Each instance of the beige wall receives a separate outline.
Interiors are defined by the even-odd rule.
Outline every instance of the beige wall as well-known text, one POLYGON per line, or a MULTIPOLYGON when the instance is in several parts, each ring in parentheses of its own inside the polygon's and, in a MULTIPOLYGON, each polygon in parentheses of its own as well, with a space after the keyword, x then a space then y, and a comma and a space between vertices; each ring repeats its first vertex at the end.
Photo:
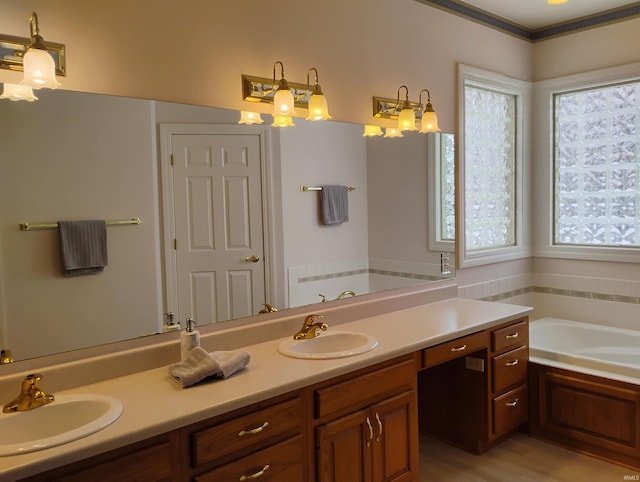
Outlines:
MULTIPOLYGON (((240 109, 248 105, 241 100, 240 77, 242 73, 271 78, 274 61, 283 60, 287 79, 305 83, 307 69, 313 66, 319 70, 321 86, 328 97, 333 119, 361 123, 371 122, 371 99, 373 95, 395 97, 399 85, 406 84, 414 101, 422 87, 430 90, 444 130, 453 132, 455 125, 455 65, 462 62, 526 79, 531 77, 533 47, 529 43, 412 0, 328 0, 321 3, 276 0, 267 4, 253 0, 233 1, 110 0, 60 0, 53 2, 45 0, 3 0, 0 32, 20 36, 28 36, 28 16, 33 9, 38 13, 42 35, 47 40, 66 43, 68 58, 68 77, 61 79, 65 89, 107 93, 240 109)), ((0 71, 0 81, 19 81, 19 74, 0 71)))
POLYGON ((534 44, 533 76, 531 80, 538 81, 626 64, 640 61, 640 45, 639 41, 640 23, 640 17, 624 21, 563 36, 534 44))

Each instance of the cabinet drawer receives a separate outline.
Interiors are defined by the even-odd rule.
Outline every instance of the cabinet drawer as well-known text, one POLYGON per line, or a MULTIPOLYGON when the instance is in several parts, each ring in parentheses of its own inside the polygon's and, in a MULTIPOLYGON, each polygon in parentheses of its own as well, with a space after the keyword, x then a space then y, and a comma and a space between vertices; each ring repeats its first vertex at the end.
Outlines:
POLYGON ((528 345, 528 324, 526 320, 523 320, 506 327, 495 330, 491 333, 492 345, 493 352, 524 345, 528 345))
POLYGON ((466 336, 425 349, 422 356, 423 362, 423 368, 434 366, 474 352, 487 347, 487 339, 485 331, 466 336))
POLYGON ((193 466, 197 466, 220 458, 251 446, 262 444, 278 435, 300 430, 302 419, 302 404, 300 398, 296 398, 248 414, 195 432, 191 434, 193 466))
POLYGON ((271 446, 213 470, 193 478, 197 482, 214 482, 251 480, 258 479, 262 481, 304 481, 304 469, 301 436, 296 436, 278 444, 271 446))
POLYGON ((378 397, 393 391, 404 386, 409 386, 416 382, 416 365, 413 359, 406 361, 359 376, 315 391, 315 413, 318 418, 349 408, 357 408, 378 397))
POLYGON ((528 419, 528 393, 527 386, 523 385, 493 399, 493 432, 497 435, 508 431, 515 428, 528 419))
POLYGON ((492 358, 493 370, 493 392, 499 392, 511 386, 524 383, 526 380, 528 355, 529 351, 527 346, 522 346, 503 354, 492 358))

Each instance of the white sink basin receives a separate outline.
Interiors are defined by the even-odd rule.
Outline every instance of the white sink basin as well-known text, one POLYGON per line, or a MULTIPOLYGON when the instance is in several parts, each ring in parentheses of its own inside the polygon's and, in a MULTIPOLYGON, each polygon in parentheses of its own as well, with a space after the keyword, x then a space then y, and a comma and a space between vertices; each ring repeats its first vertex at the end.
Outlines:
POLYGON ((297 340, 290 338, 283 340, 278 347, 278 351, 282 354, 291 357, 309 359, 326 359, 348 357, 364 353, 373 350, 378 345, 378 341, 374 338, 366 334, 356 332, 336 331, 328 331, 310 339, 297 340))
POLYGON ((0 456, 7 456, 36 451, 67 443, 99 431, 111 424, 121 416, 123 408, 121 401, 115 398, 99 395, 84 394, 80 395, 56 395, 54 401, 48 404, 31 410, 6 414, 0 412, 0 456))

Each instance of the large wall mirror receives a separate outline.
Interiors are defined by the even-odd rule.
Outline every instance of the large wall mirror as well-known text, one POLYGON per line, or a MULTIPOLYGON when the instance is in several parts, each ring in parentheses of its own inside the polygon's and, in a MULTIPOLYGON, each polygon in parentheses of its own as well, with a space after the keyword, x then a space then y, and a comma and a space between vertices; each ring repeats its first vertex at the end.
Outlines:
MULTIPOLYGON (((336 122, 313 123, 296 118, 296 126, 284 129, 238 125, 239 113, 229 110, 75 92, 42 91, 36 103, 0 101, 1 158, 0 163, 0 345, 21 360, 165 332, 166 312, 174 312, 177 323, 192 315, 199 323, 224 322, 257 314, 265 302, 282 309, 454 277, 453 243, 430 243, 430 229, 448 224, 433 220, 435 211, 451 223, 452 206, 438 207, 441 196, 428 200, 434 188, 442 189, 444 173, 454 182, 446 163, 453 165, 452 135, 407 133, 403 139, 363 138, 361 125, 336 122), (255 136, 259 159, 257 201, 242 211, 260 219, 260 228, 248 228, 245 220, 230 222, 231 209, 215 216, 206 181, 187 177, 176 180, 167 165, 182 147, 170 140, 173 135, 200 136, 204 134, 232 139, 255 136), (260 297, 221 308, 217 293, 194 312, 193 299, 182 299, 174 292, 181 259, 173 253, 171 238, 183 231, 206 244, 220 228, 217 222, 224 217, 232 232, 225 239, 243 232, 259 229, 264 244, 257 253, 265 272, 246 275, 251 257, 238 250, 241 277, 226 276, 223 283, 237 292, 250 276, 257 276, 265 285, 260 297), (123 220, 140 217, 142 223, 107 227, 108 265, 101 274, 68 278, 61 276, 58 229, 20 230, 20 223, 55 223, 60 220, 87 219, 123 220), (301 186, 319 187, 332 184, 349 185, 349 221, 339 225, 322 225, 319 214, 319 191, 302 191, 301 186), (197 204, 217 224, 200 231, 193 225, 179 226, 181 217, 175 190, 180 183, 191 183, 183 202, 197 204), (443 256, 451 262, 443 269, 443 256), (428 163, 440 163, 437 170, 428 163)), ((227 205, 248 195, 242 181, 215 202, 227 205)), ((189 277, 194 291, 212 289, 211 277, 189 277)), ((243 148, 225 149, 224 162, 243 162, 243 148)), ((197 162, 197 149, 188 155, 197 162)))

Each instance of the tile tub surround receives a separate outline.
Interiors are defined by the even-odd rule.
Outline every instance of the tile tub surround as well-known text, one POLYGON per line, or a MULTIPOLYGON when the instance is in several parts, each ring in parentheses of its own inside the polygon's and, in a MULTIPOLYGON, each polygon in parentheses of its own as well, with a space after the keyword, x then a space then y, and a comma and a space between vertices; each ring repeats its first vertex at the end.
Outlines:
POLYGON ((534 318, 551 317, 579 320, 584 322, 609 325, 625 329, 640 329, 640 281, 582 276, 560 275, 545 273, 537 273, 502 278, 459 287, 458 295, 462 298, 532 305, 535 309, 534 318))
POLYGON ((341 325, 341 329, 368 333, 378 339, 379 347, 365 354, 348 358, 328 360, 297 360, 282 356, 276 351, 280 339, 259 342, 245 347, 252 355, 251 363, 246 369, 227 379, 206 382, 183 390, 169 379, 166 365, 160 367, 67 390, 59 393, 94 393, 114 396, 123 402, 125 409, 120 419, 100 432, 72 443, 46 450, 18 456, 0 458, 0 478, 21 478, 138 441, 312 384, 487 328, 530 313, 529 307, 452 298, 377 315, 370 315, 341 325))

